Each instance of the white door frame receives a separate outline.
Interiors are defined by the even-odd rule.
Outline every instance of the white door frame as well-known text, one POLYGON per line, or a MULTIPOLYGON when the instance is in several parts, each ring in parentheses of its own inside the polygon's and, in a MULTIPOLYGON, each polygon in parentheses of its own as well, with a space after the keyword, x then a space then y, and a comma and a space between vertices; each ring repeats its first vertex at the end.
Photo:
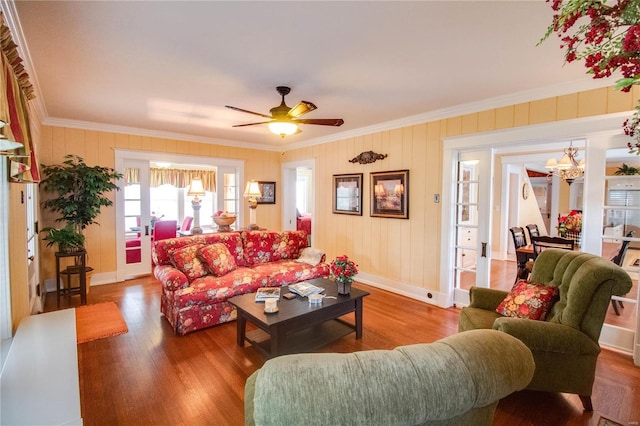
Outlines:
POLYGON ((281 163, 282 177, 282 198, 283 202, 282 207, 282 230, 296 230, 296 176, 298 167, 303 167, 311 170, 312 186, 310 197, 314 201, 312 207, 312 216, 314 219, 311 223, 312 229, 311 238, 312 247, 315 235, 316 218, 315 209, 315 189, 316 185, 315 168, 315 159, 308 159, 281 163))
MULTIPOLYGON (((121 149, 115 149, 115 165, 114 169, 118 172, 124 174, 124 160, 145 160, 151 162, 163 162, 202 165, 217 167, 234 167, 238 172, 238 180, 240 183, 244 182, 244 160, 240 160, 212 157, 207 157, 170 153, 151 152, 121 149)), ((116 191, 116 200, 115 204, 116 210, 116 246, 117 248, 124 247, 124 196, 123 191, 116 191)), ((120 282, 125 280, 126 276, 126 260, 124 250, 117 250, 117 260, 116 281, 120 282)), ((243 208, 238 213, 238 222, 241 227, 244 222, 243 213, 243 208)), ((216 186, 221 189, 221 183, 217 181, 216 186)))
MULTIPOLYGON (((454 193, 454 163, 458 151, 496 148, 503 152, 507 152, 507 148, 515 150, 527 146, 530 151, 551 143, 571 140, 586 139, 585 158, 587 162, 584 181, 584 207, 583 218, 584 228, 597 229, 602 226, 604 199, 604 180, 607 149, 625 147, 628 140, 621 131, 622 122, 630 115, 626 112, 526 126, 510 129, 447 138, 443 140, 442 215, 443 235, 441 246, 440 278, 446 287, 447 306, 451 306, 453 299, 453 271, 454 259, 450 251, 455 233, 453 229, 455 209, 450 194, 454 193)), ((640 341, 638 337, 640 325, 640 317, 634 333, 626 330, 604 324, 600 342, 608 346, 634 353, 634 362, 640 366, 640 341)), ((586 233, 583 237, 583 251, 601 255, 602 235, 598 233, 586 233)))

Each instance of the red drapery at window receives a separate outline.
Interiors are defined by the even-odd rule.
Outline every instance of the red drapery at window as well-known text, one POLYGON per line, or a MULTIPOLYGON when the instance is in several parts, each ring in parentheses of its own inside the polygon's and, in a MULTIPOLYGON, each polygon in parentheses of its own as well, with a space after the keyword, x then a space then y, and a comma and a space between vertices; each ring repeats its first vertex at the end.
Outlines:
POLYGON ((2 129, 4 135, 7 139, 21 143, 24 147, 13 150, 13 155, 9 155, 10 165, 10 180, 16 182, 40 182, 38 165, 31 135, 28 108, 28 101, 35 98, 34 91, 17 50, 17 46, 13 41, 9 29, 4 22, 4 17, 0 11, 0 43, 2 50, 0 57, 1 61, 0 86, 0 119, 8 124, 2 129))

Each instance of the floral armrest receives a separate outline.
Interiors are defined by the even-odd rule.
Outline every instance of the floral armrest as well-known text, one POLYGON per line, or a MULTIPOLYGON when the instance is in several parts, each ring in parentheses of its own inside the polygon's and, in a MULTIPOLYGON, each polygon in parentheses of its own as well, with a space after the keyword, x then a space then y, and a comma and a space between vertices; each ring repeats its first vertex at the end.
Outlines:
POLYGON ((189 281, 186 275, 176 268, 170 265, 159 265, 155 267, 154 272, 155 277, 162 282, 162 284, 166 290, 170 291, 174 291, 180 289, 185 288, 189 286, 189 281))

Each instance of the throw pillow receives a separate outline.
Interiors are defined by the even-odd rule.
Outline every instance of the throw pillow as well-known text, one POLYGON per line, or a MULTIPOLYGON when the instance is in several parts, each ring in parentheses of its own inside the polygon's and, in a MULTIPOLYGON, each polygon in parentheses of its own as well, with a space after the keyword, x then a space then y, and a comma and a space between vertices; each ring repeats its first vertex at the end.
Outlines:
POLYGON ((295 262, 308 264, 314 266, 318 265, 322 260, 326 253, 318 249, 308 247, 304 248, 299 258, 295 260, 295 262))
POLYGON ((193 244, 174 250, 169 251, 169 258, 174 267, 178 269, 185 274, 190 281, 208 274, 207 270, 197 256, 197 252, 204 244, 193 244))
POLYGON ((497 308, 496 311, 503 316, 536 320, 544 320, 548 312, 553 304, 558 293, 557 287, 549 286, 527 282, 526 280, 519 280, 513 287, 510 292, 497 308))
POLYGON ((212 244, 202 247, 198 250, 197 255, 200 260, 205 263, 208 269, 216 276, 221 276, 236 269, 237 265, 234 258, 231 254, 226 245, 219 243, 212 244))

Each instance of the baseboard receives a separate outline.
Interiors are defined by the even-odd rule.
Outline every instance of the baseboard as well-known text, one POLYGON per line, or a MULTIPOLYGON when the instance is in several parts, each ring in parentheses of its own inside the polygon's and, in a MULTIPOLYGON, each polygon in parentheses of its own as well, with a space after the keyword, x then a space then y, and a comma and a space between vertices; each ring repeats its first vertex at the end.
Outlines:
MULTIPOLYGON (((107 284, 112 284, 117 282, 116 276, 116 272, 114 270, 113 272, 93 273, 91 279, 90 286, 93 286, 107 284)), ((47 278, 44 282, 44 287, 46 292, 56 292, 55 277, 50 277, 52 278, 47 278)))
POLYGON ((441 307, 446 307, 446 295, 432 290, 407 284, 402 282, 370 274, 363 272, 359 272, 355 281, 395 293, 441 307))

